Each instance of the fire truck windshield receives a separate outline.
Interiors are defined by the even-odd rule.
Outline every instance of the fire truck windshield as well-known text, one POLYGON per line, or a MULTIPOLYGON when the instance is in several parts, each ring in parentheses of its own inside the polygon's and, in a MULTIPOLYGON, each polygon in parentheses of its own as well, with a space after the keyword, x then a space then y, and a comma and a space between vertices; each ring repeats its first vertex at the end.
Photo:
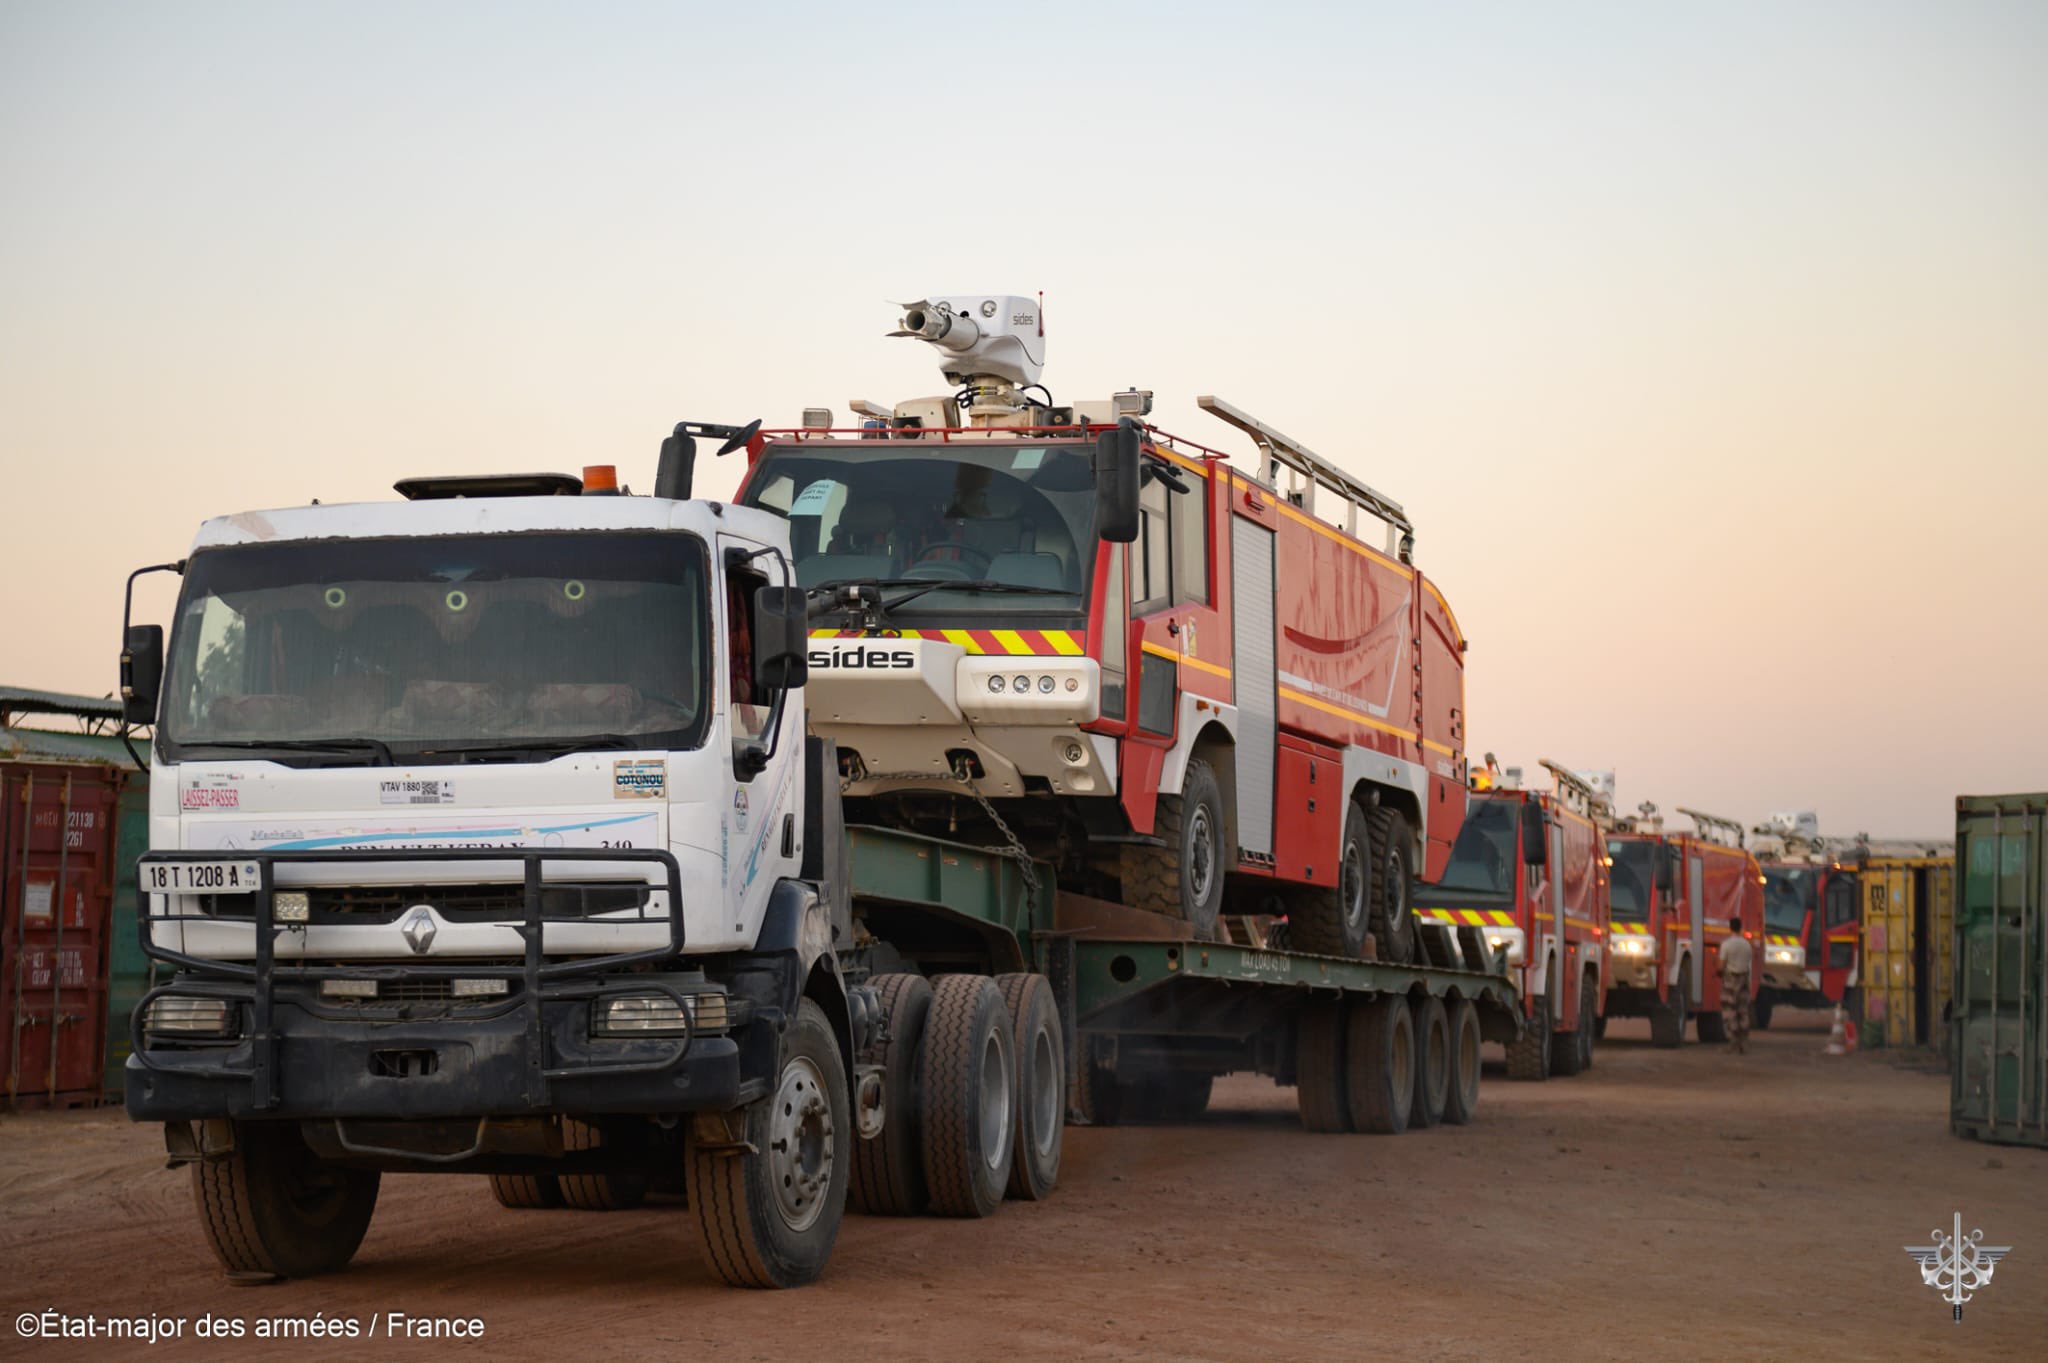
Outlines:
POLYGON ((701 743, 709 714, 705 550, 695 535, 617 531, 286 541, 199 550, 190 560, 173 631, 158 737, 170 761, 256 756, 305 765, 391 760, 414 762, 473 760, 479 751, 539 758, 580 747, 685 749, 701 743))
POLYGON ((943 443, 849 442, 770 447, 753 473, 743 502, 788 516, 798 582, 807 587, 846 581, 928 581, 943 585, 908 597, 889 613, 939 622, 939 617, 1032 613, 1077 616, 1083 611, 1095 544, 1093 478, 1087 447, 1076 441, 1040 445, 991 440, 943 443), (986 583, 1013 590, 986 591, 986 583))
POLYGON ((1648 840, 1613 839, 1608 842, 1608 854, 1612 862, 1610 892, 1612 916, 1618 920, 1646 921, 1655 874, 1655 860, 1658 844, 1648 840))
POLYGON ((1517 862, 1517 817, 1522 805, 1521 799, 1473 798, 1439 885, 1446 889, 1504 895, 1512 894, 1512 875, 1517 862))
POLYGON ((1809 868, 1765 868, 1765 919, 1767 930, 1796 934, 1802 930, 1807 913, 1813 908, 1816 898, 1816 872, 1809 868))

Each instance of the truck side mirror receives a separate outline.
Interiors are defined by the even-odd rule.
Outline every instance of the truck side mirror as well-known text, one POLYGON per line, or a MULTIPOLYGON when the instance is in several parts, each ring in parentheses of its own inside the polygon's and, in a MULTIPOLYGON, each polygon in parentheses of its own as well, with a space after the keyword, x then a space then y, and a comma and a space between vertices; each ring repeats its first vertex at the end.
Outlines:
POLYGON ((1094 466, 1096 489, 1096 526, 1099 539, 1127 544, 1138 538, 1140 511, 1140 487, 1143 464, 1141 429, 1131 417, 1120 418, 1115 429, 1101 432, 1096 439, 1094 466))
POLYGON ((1655 872, 1655 888, 1658 893, 1667 896, 1675 894, 1676 866, 1676 858, 1671 848, 1667 846, 1659 846, 1655 872))
POLYGON ((767 690, 784 690, 804 687, 807 679, 808 612, 805 591, 792 587, 764 586, 756 590, 753 632, 755 684, 767 690))
POLYGON ((1539 867, 1547 864, 1547 820, 1540 811, 1534 808, 1524 810, 1521 823, 1522 857, 1526 865, 1539 867))
POLYGON ((147 724, 155 721, 164 664, 164 637, 161 625, 130 625, 126 628, 119 672, 124 719, 130 724, 147 724))

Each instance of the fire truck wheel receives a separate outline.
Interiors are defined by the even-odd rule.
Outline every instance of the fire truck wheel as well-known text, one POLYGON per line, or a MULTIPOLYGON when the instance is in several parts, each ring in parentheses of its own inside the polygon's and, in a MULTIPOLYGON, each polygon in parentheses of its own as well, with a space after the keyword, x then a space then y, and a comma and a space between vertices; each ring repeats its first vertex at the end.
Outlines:
POLYGON ((1311 999, 1301 1008, 1296 1031, 1296 1067, 1298 1105, 1303 1126, 1310 1132, 1336 1133, 1348 1130, 1349 1112, 1346 1078, 1344 1000, 1340 999, 1311 999))
POLYGON ((1450 1073, 1443 1113, 1444 1122, 1454 1125, 1468 1124, 1475 1119, 1479 1098, 1481 1067, 1481 1036, 1476 1007, 1470 1000, 1462 999, 1450 1007, 1448 1018, 1450 1073))
POLYGON ((882 1066, 885 1108, 883 1129, 875 1138, 854 1140, 848 1197, 850 1209, 866 1214, 904 1216, 922 1213, 926 1199, 920 1150, 918 1073, 922 1046, 932 1001, 932 986, 921 976, 904 972, 877 975, 872 981, 886 1021, 887 1039, 873 1042, 859 1056, 861 1063, 882 1066))
POLYGON ((236 1276, 306 1277, 343 1269, 360 1246, 375 1208, 380 1182, 379 1173, 329 1164, 307 1147, 296 1122, 235 1122, 233 1152, 224 1158, 196 1161, 192 1166, 193 1189, 204 1231, 222 1266, 236 1276))
POLYGON ((921 1063, 921 1085, 925 1106, 921 1147, 931 1212, 944 1216, 987 1217, 1001 1205, 1015 1154, 1016 1069, 1010 1015, 994 979, 957 973, 937 977, 921 1063))
MULTIPOLYGON (((1291 897, 1289 924, 1290 949, 1351 959, 1362 957, 1373 925, 1374 864, 1367 813, 1354 802, 1347 806, 1336 887, 1315 886, 1300 888, 1291 897)), ((1383 941, 1381 955, 1387 955, 1383 941)))
POLYGON ((728 1286, 787 1289, 817 1279, 828 1260, 842 1221, 854 1129, 848 1083, 837 1039, 821 1007, 804 998, 781 1036, 779 1068, 767 1096, 742 1110, 742 1145, 707 1146, 691 1138, 685 1158, 686 1195, 707 1265, 728 1286))
POLYGON ((1347 1043, 1349 1116, 1352 1130, 1377 1134, 1399 1134, 1407 1128, 1416 1086, 1417 1043, 1414 1016, 1404 995, 1384 995, 1368 1000, 1354 1000, 1349 1011, 1347 1043))
POLYGON ((1698 1040, 1703 1044, 1721 1044, 1726 1042, 1727 1035, 1722 1016, 1718 1010, 1704 1009, 1695 1016, 1695 1028, 1698 1040))
MULTIPOLYGON (((563 1204, 572 1209, 588 1211, 631 1210, 644 1202, 648 1189, 648 1178, 644 1173, 629 1171, 594 1174, 560 1175, 557 1179, 563 1204)), ((563 1119, 563 1138, 565 1151, 575 1152, 598 1149, 604 1144, 602 1134, 596 1127, 573 1119, 563 1119)))
POLYGON ((1536 1017, 1525 1019, 1521 1034, 1506 1046, 1507 1073, 1510 1078, 1521 1081, 1543 1081, 1552 1073, 1553 1030, 1552 1009, 1553 990, 1539 996, 1536 1017))
POLYGON ((1197 758, 1188 762, 1181 796, 1159 795, 1154 831, 1164 846, 1125 844, 1121 851, 1121 877, 1126 901, 1136 907, 1189 922, 1198 940, 1207 940, 1214 931, 1222 903, 1225 871, 1235 860, 1234 850, 1226 847, 1221 791, 1209 764, 1197 758))
POLYGON ((1605 1014, 1596 1018, 1593 1034, 1596 1040, 1604 1040, 1607 1028, 1608 1018, 1605 1014))
POLYGON ((1774 1005, 1774 1001, 1767 996, 1759 995, 1752 1003, 1752 1026, 1754 1030, 1765 1030, 1769 1027, 1774 1005))
POLYGON ((1582 978, 1580 993, 1580 1024, 1574 1038, 1577 1060, 1577 1073, 1588 1072, 1594 1065, 1594 1044, 1598 1019, 1595 1015, 1598 987, 1596 974, 1589 972, 1582 978))
POLYGON ((489 1182, 494 1199, 503 1207, 510 1209, 535 1209, 558 1208, 564 1205, 560 1186, 556 1178, 550 1175, 489 1175, 489 1182))
POLYGON ((1016 1065, 1014 1153, 1007 1194, 1014 1199, 1041 1201, 1057 1184, 1062 1156, 1065 1109, 1066 1069, 1063 1033, 1049 980, 1040 974, 1014 973, 995 978, 1012 1018, 1016 1065))
POLYGON ((1428 996, 1412 1008, 1415 1040, 1414 1091, 1409 1114, 1409 1126, 1420 1129, 1432 1128, 1443 1119, 1450 1087, 1452 1062, 1448 1018, 1444 1003, 1440 998, 1428 996))
POLYGON ((1373 859, 1371 883, 1373 917, 1372 929, 1376 936, 1380 957, 1399 963, 1418 962, 1420 945, 1412 905, 1411 830, 1403 814, 1384 807, 1374 810, 1368 822, 1373 859))
POLYGON ((1681 964, 1677 980, 1671 987, 1667 999, 1661 1004, 1654 1007, 1651 1016, 1652 1045, 1661 1048, 1676 1048, 1683 1045, 1688 1014, 1691 964, 1689 960, 1681 964))

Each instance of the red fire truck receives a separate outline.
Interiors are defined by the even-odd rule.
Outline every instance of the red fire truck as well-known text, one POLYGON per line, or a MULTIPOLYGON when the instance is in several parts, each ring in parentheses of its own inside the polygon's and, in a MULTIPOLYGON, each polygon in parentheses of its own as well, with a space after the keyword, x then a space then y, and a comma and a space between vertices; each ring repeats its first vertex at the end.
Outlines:
POLYGON ((1152 395, 1134 390, 1100 401, 1057 405, 1040 382, 1045 335, 1035 299, 973 294, 910 305, 896 334, 930 343, 954 392, 885 406, 856 401, 863 425, 835 429, 830 410, 807 410, 802 429, 745 433, 750 462, 739 500, 789 518, 796 578, 813 597, 809 700, 812 731, 838 741, 850 819, 1022 848, 1056 863, 1062 886, 1184 919, 1208 937, 1223 913, 1285 916, 1293 949, 1407 962, 1417 957, 1411 885, 1441 871, 1464 814, 1463 637, 1446 599, 1412 562, 1413 528, 1402 507, 1277 430, 1210 396, 1198 405, 1252 438, 1261 475, 1233 470, 1224 454, 1145 424, 1152 395))
POLYGON ((1494 785, 1482 774, 1443 875, 1418 889, 1418 917, 1427 927, 1481 926, 1489 946, 1504 955, 1521 993, 1527 1026, 1506 1051, 1509 1077, 1535 1081, 1590 1069, 1605 995, 1609 896, 1603 825, 1611 815, 1603 798, 1575 773, 1546 760, 1555 788, 1548 793, 1494 785))
MULTIPOLYGON (((1608 839, 1613 911, 1612 964, 1605 1014, 1650 1018, 1653 1043, 1664 1048, 1683 1044, 1686 1020, 1692 1016, 1701 1042, 1725 1040, 1720 1011, 1719 943, 1730 935, 1729 922, 1739 918, 1760 959, 1763 954, 1763 877, 1755 860, 1745 848, 1740 824, 1695 810, 1679 809, 1695 822, 1696 832, 1666 834, 1654 805, 1644 805, 1641 818, 1618 821, 1608 839)), ((1763 970, 1751 969, 1752 996, 1761 988, 1763 970)))

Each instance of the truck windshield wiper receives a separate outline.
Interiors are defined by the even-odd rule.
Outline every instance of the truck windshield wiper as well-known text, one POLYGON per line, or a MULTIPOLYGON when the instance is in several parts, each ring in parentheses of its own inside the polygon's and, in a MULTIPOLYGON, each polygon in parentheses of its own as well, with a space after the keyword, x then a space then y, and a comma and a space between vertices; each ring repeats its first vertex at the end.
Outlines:
POLYGON ((454 743, 429 743, 416 750, 420 756, 443 754, 529 753, 556 755, 585 750, 650 749, 662 747, 658 734, 631 735, 607 732, 551 738, 516 738, 454 743))
POLYGON ((331 753, 368 752, 387 766, 396 765, 391 749, 383 740, 367 737, 335 737, 314 739, 214 740, 208 739, 192 740, 186 746, 205 748, 223 748, 256 753, 272 751, 292 753, 331 753))

